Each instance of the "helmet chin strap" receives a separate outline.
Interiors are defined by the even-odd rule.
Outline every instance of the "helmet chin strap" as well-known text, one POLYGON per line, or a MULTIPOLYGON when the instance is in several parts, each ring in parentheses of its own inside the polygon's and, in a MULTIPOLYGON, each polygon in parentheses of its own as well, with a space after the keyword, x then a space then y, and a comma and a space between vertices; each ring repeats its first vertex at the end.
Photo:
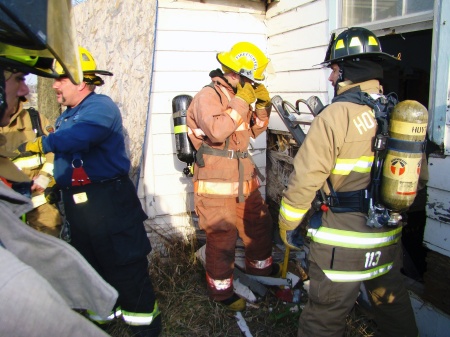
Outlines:
POLYGON ((2 68, 0 68, 0 119, 2 119, 7 107, 6 97, 5 90, 5 85, 6 85, 5 81, 4 72, 2 68))
POLYGON ((339 87, 339 83, 343 82, 345 77, 344 76, 344 67, 343 62, 339 62, 341 63, 338 63, 339 69, 339 76, 335 84, 334 89, 334 96, 337 96, 337 92, 339 87))

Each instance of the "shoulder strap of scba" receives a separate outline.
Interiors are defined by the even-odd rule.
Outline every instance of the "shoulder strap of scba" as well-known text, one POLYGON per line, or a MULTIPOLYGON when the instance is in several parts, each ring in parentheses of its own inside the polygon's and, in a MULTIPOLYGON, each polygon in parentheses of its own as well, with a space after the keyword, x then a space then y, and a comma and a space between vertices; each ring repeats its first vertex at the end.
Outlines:
POLYGON ((39 113, 37 110, 32 107, 31 107, 27 109, 28 112, 30 117, 33 130, 35 130, 37 138, 38 137, 45 135, 44 134, 42 127, 40 118, 39 113))

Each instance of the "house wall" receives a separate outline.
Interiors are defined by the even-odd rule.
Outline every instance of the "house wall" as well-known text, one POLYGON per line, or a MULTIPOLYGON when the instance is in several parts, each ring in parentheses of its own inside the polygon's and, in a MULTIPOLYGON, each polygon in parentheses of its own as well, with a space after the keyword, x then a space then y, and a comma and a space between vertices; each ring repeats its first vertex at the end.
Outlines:
MULTIPOLYGON (((329 39, 329 10, 328 1, 324 0, 315 1, 311 0, 284 0, 272 4, 267 11, 268 52, 270 56, 275 74, 268 77, 268 88, 272 96, 279 95, 285 100, 293 104, 299 99, 306 99, 313 95, 318 96, 325 105, 330 99, 328 95, 329 85, 327 80, 329 71, 318 66, 313 66, 323 61, 329 39)), ((286 130, 278 115, 273 113, 270 120, 269 128, 277 130, 286 130)), ((307 108, 300 112, 308 112, 307 108)))
MULTIPOLYGON (((177 1, 159 0, 158 5, 157 18, 157 29, 154 66, 152 70, 152 79, 147 137, 145 147, 144 176, 143 181, 146 211, 150 218, 149 225, 152 229, 167 238, 184 237, 194 229, 192 216, 193 206, 193 187, 191 179, 183 175, 182 171, 186 164, 179 161, 176 155, 175 139, 173 131, 172 100, 176 95, 185 94, 193 96, 204 86, 210 83, 209 71, 221 67, 216 60, 216 53, 230 49, 233 44, 240 41, 250 41, 266 52, 266 35, 265 6, 263 2, 255 1, 177 1)), ((261 172, 265 172, 265 151, 266 139, 264 134, 251 143, 250 152, 261 172)), ((260 190, 264 193, 264 182, 260 190)))
POLYGON ((137 183, 140 173, 143 140, 146 130, 146 124, 150 89, 153 47, 153 38, 155 31, 156 7, 156 1, 145 1, 123 0, 117 1, 97 0, 95 1, 87 1, 74 6, 75 27, 78 43, 89 50, 93 55, 96 61, 98 69, 111 71, 114 75, 113 77, 103 76, 105 84, 97 88, 96 92, 109 95, 118 105, 122 114, 127 152, 131 159, 131 169, 130 176, 137 183))
MULTIPOLYGON (((329 70, 316 65, 323 61, 329 41, 329 31, 334 23, 328 19, 334 8, 330 11, 329 1, 323 0, 316 1, 306 0, 284 0, 271 4, 268 9, 266 17, 267 23, 268 48, 273 74, 268 76, 267 87, 273 98, 276 94, 294 106, 299 99, 305 100, 312 96, 317 96, 324 104, 328 104, 330 86, 327 81, 329 70)), ((267 200, 273 218, 277 219, 282 193, 293 169, 292 160, 298 147, 274 108, 269 122, 268 143, 267 184, 266 188, 267 200)), ((307 121, 311 121, 313 117, 305 104, 299 104, 300 118, 307 121)), ((300 126, 306 134, 310 125, 305 124, 300 126)))

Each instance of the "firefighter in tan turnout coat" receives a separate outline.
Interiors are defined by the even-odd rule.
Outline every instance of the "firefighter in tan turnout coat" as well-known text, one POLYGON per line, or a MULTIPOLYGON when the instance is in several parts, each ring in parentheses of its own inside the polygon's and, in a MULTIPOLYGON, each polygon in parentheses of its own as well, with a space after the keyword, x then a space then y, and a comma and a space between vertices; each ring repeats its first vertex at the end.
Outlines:
MULTIPOLYGON (((321 219, 310 223, 308 234, 310 238, 309 269, 310 283, 309 300, 300 317, 298 336, 320 337, 325 336, 343 336, 347 315, 355 304, 362 281, 367 290, 380 335, 385 336, 418 336, 415 320, 408 294, 404 286, 400 269, 402 265, 401 226, 372 228, 367 225, 367 213, 363 213, 363 209, 347 203, 352 209, 341 213, 331 208, 323 213, 321 219)), ((382 52, 378 39, 372 32, 361 28, 350 28, 332 39, 324 64, 333 70, 329 80, 334 83, 336 95, 332 104, 327 107, 315 118, 307 135, 294 160, 294 170, 282 198, 279 219, 280 233, 286 244, 290 245, 289 234, 299 225, 321 187, 329 195, 331 185, 338 195, 338 199, 344 203, 343 192, 363 191, 369 186, 374 155, 372 148, 377 126, 373 111, 369 106, 344 101, 334 102, 338 97, 347 93, 360 91, 375 96, 382 94, 382 88, 378 80, 383 78, 383 69, 379 60, 393 58, 382 52)), ((362 204, 361 196, 357 203, 362 204)))
POLYGON ((187 118, 190 139, 197 151, 193 177, 196 213, 199 217, 199 225, 206 233, 206 274, 208 294, 212 299, 220 302, 232 310, 243 310, 246 302, 233 293, 233 271, 236 240, 239 234, 245 246, 245 264, 247 273, 258 275, 267 275, 280 269, 272 266, 272 220, 267 207, 258 189, 259 183, 255 167, 247 150, 251 138, 255 138, 267 129, 271 104, 269 94, 264 85, 254 83, 264 79, 263 73, 269 60, 256 46, 247 42, 241 42, 234 45, 229 52, 218 53, 217 58, 222 67, 223 73, 219 68, 210 72, 212 83, 204 87, 194 98, 188 109, 187 118), (256 109, 253 113, 251 106, 256 100, 256 109))
MULTIPOLYGON (((34 180, 32 187, 32 194, 31 198, 34 209, 26 214, 26 222, 36 230, 44 232, 53 236, 58 237, 60 233, 62 221, 58 209, 53 205, 47 203, 44 193, 44 190, 52 183, 53 177, 53 163, 54 157, 53 153, 43 154, 29 153, 25 156, 21 156, 14 159, 14 164, 30 178, 34 180)), ((9 151, 14 151, 21 144, 28 141, 33 141, 37 136, 46 135, 53 131, 53 127, 46 117, 34 110, 29 111, 23 108, 23 102, 21 102, 17 111, 11 118, 10 123, 6 126, 0 128, 0 132, 6 137, 7 141, 4 148, 9 151)))

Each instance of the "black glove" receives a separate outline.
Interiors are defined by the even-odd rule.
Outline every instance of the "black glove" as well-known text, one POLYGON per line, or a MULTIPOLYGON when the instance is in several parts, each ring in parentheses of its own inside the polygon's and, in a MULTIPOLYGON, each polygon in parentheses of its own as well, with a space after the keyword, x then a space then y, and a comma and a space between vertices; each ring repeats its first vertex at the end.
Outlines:
POLYGON ((49 185, 44 191, 44 195, 46 200, 48 204, 55 204, 59 202, 61 200, 60 195, 60 187, 56 183, 51 185, 49 185))

